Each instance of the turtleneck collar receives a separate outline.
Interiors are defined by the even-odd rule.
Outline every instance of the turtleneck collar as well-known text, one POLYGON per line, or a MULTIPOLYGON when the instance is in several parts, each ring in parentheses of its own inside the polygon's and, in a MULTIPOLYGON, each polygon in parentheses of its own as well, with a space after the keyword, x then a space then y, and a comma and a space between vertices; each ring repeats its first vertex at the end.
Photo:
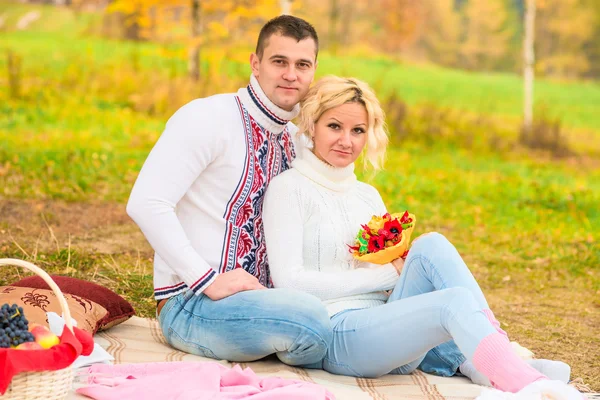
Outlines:
POLYGON ((347 191, 354 186, 357 180, 354 171, 354 163, 342 168, 332 166, 322 161, 313 153, 311 149, 302 145, 297 145, 297 157, 293 162, 291 166, 303 175, 322 186, 335 191, 342 192, 347 191))
POLYGON ((282 133, 287 123, 298 115, 300 108, 299 104, 296 104, 292 111, 287 111, 274 104, 266 95, 260 86, 258 81, 253 74, 251 74, 249 86, 239 89, 237 93, 243 104, 250 114, 262 127, 271 132, 277 134, 282 133))

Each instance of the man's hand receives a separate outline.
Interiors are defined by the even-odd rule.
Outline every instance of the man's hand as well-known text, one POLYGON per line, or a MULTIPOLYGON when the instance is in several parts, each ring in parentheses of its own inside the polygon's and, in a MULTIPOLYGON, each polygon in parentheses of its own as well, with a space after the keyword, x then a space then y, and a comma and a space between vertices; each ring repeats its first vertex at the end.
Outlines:
POLYGON ((267 289, 259 283, 258 279, 241 268, 237 268, 235 269, 218 275, 217 278, 202 292, 212 300, 216 301, 242 291, 267 289))

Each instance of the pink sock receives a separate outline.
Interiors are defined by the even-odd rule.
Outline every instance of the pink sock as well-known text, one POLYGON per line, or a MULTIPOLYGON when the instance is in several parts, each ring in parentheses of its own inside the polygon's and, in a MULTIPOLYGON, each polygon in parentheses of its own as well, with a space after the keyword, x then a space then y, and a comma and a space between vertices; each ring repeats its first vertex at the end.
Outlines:
POLYGON ((486 375, 494 387, 501 390, 516 393, 526 386, 536 381, 548 378, 530 366, 521 359, 512 351, 508 339, 500 333, 495 333, 487 336, 480 342, 475 351, 473 359, 473 364, 477 370, 486 375))
POLYGON ((498 332, 506 337, 508 337, 507 333, 503 330, 501 329, 499 321, 495 318, 495 316, 491 310, 489 309, 484 309, 482 310, 487 317, 490 322, 493 326, 498 332))

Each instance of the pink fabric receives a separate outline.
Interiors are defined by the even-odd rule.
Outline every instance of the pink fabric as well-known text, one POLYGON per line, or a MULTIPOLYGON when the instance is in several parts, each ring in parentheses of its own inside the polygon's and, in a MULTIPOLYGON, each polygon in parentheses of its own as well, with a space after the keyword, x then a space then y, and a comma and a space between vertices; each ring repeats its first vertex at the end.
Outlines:
POLYGON ((484 338, 476 348, 473 359, 473 364, 477 370, 484 374, 490 381, 494 388, 504 391, 516 393, 528 385, 539 380, 548 378, 527 364, 514 353, 507 338, 500 333, 493 333, 484 338))
POLYGON ((490 322, 497 331, 498 332, 506 337, 508 337, 507 333, 503 330, 501 329, 500 322, 496 319, 494 314, 493 313, 490 309, 484 309, 482 310, 487 317, 490 322))
POLYGON ((99 400, 138 398, 149 399, 206 400, 213 399, 233 400, 249 398, 253 400, 277 400, 281 399, 298 400, 335 400, 334 396, 323 387, 313 383, 276 377, 259 377, 249 368, 242 370, 239 364, 230 369, 214 362, 164 362, 158 363, 110 365, 96 364, 88 368, 88 386, 77 389, 77 393, 99 400))

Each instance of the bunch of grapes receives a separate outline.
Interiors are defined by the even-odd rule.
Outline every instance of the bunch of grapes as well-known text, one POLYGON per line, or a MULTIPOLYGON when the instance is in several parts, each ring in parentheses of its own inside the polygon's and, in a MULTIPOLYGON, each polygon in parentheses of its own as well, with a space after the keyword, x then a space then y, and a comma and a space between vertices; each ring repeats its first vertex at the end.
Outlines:
POLYGON ((3 304, 0 309, 0 348, 4 348, 15 347, 26 342, 34 342, 34 337, 28 330, 28 321, 25 317, 22 307, 18 307, 15 303, 11 306, 8 304, 3 304))

